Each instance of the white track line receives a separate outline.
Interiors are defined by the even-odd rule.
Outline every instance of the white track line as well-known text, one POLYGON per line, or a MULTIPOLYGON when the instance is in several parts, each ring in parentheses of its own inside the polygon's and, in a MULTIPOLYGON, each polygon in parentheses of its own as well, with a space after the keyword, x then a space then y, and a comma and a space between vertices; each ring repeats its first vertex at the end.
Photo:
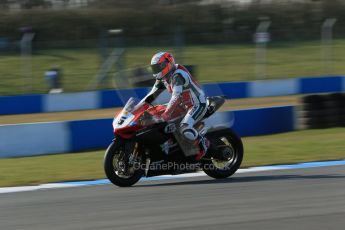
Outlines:
MULTIPOLYGON (((80 187, 95 185, 99 185, 110 184, 109 180, 103 179, 102 180, 86 181, 65 182, 59 183, 52 183, 44 184, 33 186, 7 187, 0 188, 0 194, 9 193, 21 192, 42 190, 63 188, 80 187)), ((286 170, 306 168, 320 167, 345 165, 345 160, 340 160, 338 161, 312 162, 288 165, 265 166, 253 167, 245 169, 240 169, 235 173, 238 174, 256 172, 270 171, 277 170, 286 170)), ((205 172, 198 172, 196 173, 192 173, 177 175, 169 175, 161 176, 146 178, 142 178, 141 181, 151 181, 166 180, 184 178, 190 178, 195 177, 206 176, 205 172)))

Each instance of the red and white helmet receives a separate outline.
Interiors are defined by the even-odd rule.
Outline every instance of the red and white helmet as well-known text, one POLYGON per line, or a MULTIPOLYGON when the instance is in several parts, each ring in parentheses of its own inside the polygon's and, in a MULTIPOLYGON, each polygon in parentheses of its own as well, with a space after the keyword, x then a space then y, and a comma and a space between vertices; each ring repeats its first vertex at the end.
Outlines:
POLYGON ((175 62, 173 57, 171 53, 165 52, 159 52, 154 55, 151 60, 151 67, 153 74, 154 77, 158 80, 160 80, 167 76, 171 73, 171 71, 175 70, 175 62))

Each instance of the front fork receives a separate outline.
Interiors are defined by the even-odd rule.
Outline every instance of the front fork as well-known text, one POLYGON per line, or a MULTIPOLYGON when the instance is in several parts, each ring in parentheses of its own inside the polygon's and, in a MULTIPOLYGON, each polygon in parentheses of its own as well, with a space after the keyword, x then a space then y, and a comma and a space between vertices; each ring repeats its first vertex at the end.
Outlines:
POLYGON ((145 176, 147 177, 149 171, 151 160, 147 155, 146 159, 145 168, 145 176))
POLYGON ((131 170, 135 170, 135 167, 140 166, 142 162, 142 161, 140 153, 139 144, 136 142, 132 140, 125 140, 120 138, 116 138, 112 141, 115 143, 121 148, 122 148, 122 154, 120 157, 118 165, 122 171, 127 173, 131 170))
POLYGON ((139 155, 141 154, 139 153, 144 151, 140 151, 140 147, 138 143, 134 141, 130 140, 132 141, 124 141, 123 145, 124 144, 125 145, 126 153, 129 153, 130 151, 130 154, 128 154, 128 160, 126 165, 129 166, 137 166, 141 167, 141 165, 144 161, 145 158, 145 176, 147 176, 149 171, 151 161, 149 152, 146 148, 145 151, 145 155, 139 155), (144 158, 144 159, 142 158, 143 156, 144 158))

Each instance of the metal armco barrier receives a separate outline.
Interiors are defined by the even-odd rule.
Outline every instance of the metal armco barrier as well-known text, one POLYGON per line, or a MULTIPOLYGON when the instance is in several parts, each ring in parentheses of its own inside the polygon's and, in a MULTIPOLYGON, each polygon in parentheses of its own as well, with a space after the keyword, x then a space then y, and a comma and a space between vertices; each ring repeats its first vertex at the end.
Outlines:
POLYGON ((345 126, 345 93, 333 93, 331 94, 327 94, 313 95, 305 96, 303 99, 304 116, 306 119, 305 125, 306 123, 307 128, 323 128, 338 127, 345 126))

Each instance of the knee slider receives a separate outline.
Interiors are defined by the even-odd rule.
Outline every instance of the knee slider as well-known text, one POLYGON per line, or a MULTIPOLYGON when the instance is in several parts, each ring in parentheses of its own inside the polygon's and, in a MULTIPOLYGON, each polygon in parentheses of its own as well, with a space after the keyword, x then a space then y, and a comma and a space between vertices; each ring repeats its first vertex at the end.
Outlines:
POLYGON ((191 141, 195 141, 198 137, 198 132, 193 128, 188 127, 188 125, 182 124, 180 128, 180 133, 187 139, 191 141))

